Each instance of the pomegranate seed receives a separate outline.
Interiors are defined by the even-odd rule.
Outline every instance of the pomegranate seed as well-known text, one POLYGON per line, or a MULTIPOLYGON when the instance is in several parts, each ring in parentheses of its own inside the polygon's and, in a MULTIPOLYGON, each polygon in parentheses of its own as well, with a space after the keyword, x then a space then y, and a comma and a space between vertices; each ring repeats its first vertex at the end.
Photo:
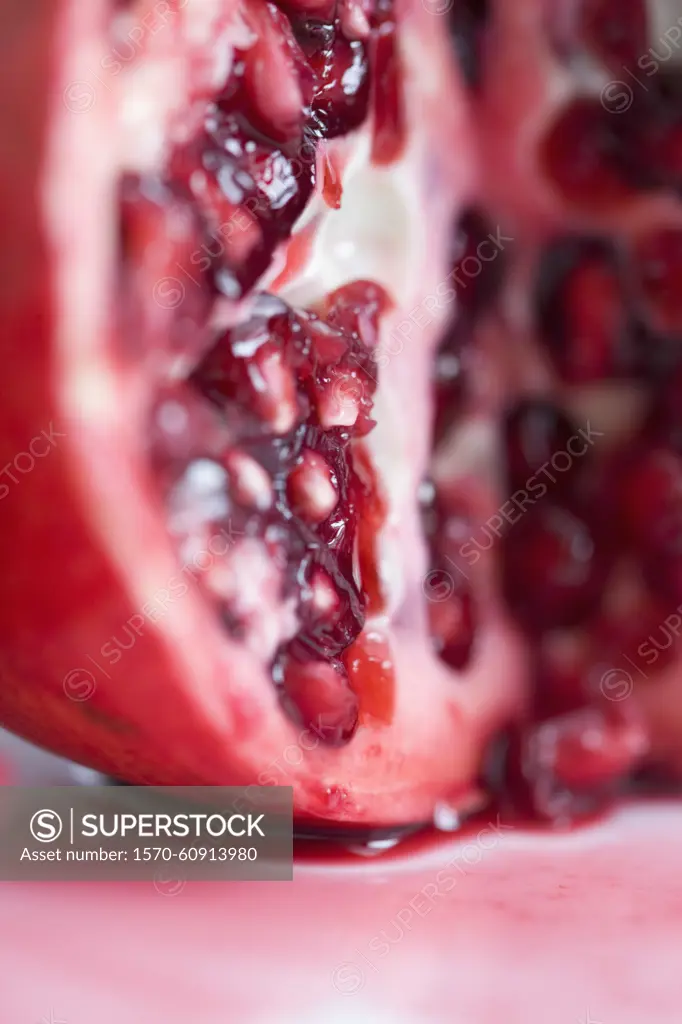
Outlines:
POLYGON ((533 808, 541 817, 563 823, 591 814, 613 795, 617 785, 631 771, 647 752, 648 742, 646 731, 636 717, 614 709, 584 708, 534 726, 527 731, 522 742, 521 759, 522 771, 529 789, 533 808))
POLYGON ((245 112, 255 127, 266 135, 285 141, 298 138, 309 110, 314 88, 314 75, 295 37, 289 18, 271 2, 249 8, 249 16, 255 30, 256 38, 252 46, 243 55, 243 66, 228 87, 228 95, 232 108, 245 112), (272 80, 276 75, 280 86, 277 90, 272 88, 272 80))
POLYGON ((348 673, 350 684, 359 701, 359 712, 360 722, 373 720, 389 726, 393 718, 395 701, 395 670, 390 647, 387 639, 375 630, 361 633, 357 639, 344 653, 343 659, 348 673))
POLYGON ((302 600, 306 608, 305 615, 309 618, 317 619, 324 618, 330 621, 337 621, 341 613, 341 604, 338 591, 330 575, 323 568, 317 568, 312 571, 309 585, 302 591, 302 600))
POLYGON ((587 681, 589 666, 582 651, 556 651, 546 644, 537 652, 533 674, 533 717, 538 720, 543 720, 574 711, 585 706, 588 695, 587 681))
POLYGON ((405 122, 402 67, 394 22, 389 14, 384 16, 377 30, 374 49, 372 94, 373 122, 372 161, 378 165, 385 165, 395 162, 401 155, 405 142, 405 122))
POLYGON ((620 467, 619 480, 617 487, 617 512, 615 522, 623 525, 626 535, 638 552, 656 544, 665 534, 671 523, 678 523, 682 529, 682 457, 671 450, 660 448, 653 448, 633 453, 629 453, 625 465, 620 467))
POLYGON ((208 232, 192 196, 179 185, 151 177, 143 178, 126 175, 120 189, 122 286, 123 298, 121 336, 131 344, 148 334, 166 344, 169 338, 174 346, 199 348, 200 335, 197 329, 205 324, 216 292, 217 260, 207 255, 208 232))
POLYGON ((220 460, 229 443, 230 437, 216 410, 192 390, 184 385, 165 388, 160 393, 153 407, 149 432, 149 444, 150 454, 155 470, 162 478, 175 479, 189 462, 200 457, 211 457, 220 460))
POLYGON ((482 60, 484 33, 490 17, 490 0, 456 0, 444 9, 449 11, 450 28, 463 77, 472 89, 480 86, 483 73, 482 60))
POLYGON ((273 669, 274 681, 281 686, 283 702, 288 711, 324 743, 330 746, 337 746, 348 742, 358 726, 358 698, 350 687, 345 668, 339 662, 300 661, 288 654, 273 669))
POLYGON ((541 269, 536 295, 540 336, 548 348, 563 379, 576 385, 631 374, 635 362, 633 334, 616 257, 612 249, 604 243, 590 239, 561 239, 546 249, 541 259, 541 269))
POLYGON ((472 538, 472 525, 468 517, 445 492, 437 490, 428 480, 422 487, 420 495, 424 533, 431 550, 430 569, 424 580, 423 588, 426 599, 432 645, 441 660, 451 668, 461 671, 469 664, 475 649, 477 618, 474 599, 467 575, 467 565, 462 553, 463 546, 472 538))
POLYGON ((665 519, 657 523, 655 535, 649 539, 645 548, 639 552, 644 577, 652 593, 666 601, 673 602, 676 607, 682 603, 682 515, 677 508, 675 514, 671 514, 665 519))
POLYGON ((344 39, 337 27, 325 26, 329 31, 328 41, 321 46, 308 48, 308 60, 316 79, 315 90, 311 108, 313 130, 322 138, 333 138, 348 133, 361 125, 367 117, 370 88, 369 66, 365 44, 361 41, 344 39))
POLYGON ((642 0, 582 0, 579 23, 580 36, 591 49, 615 72, 621 71, 625 68, 635 68, 639 57, 646 52, 648 41, 648 23, 646 3, 642 0))
POLYGON ((682 73, 661 69, 650 79, 651 85, 647 91, 637 97, 637 101, 628 114, 627 125, 627 155, 632 179, 640 188, 682 190, 682 73))
MULTIPOLYGON (((428 611, 430 631, 433 648, 441 660, 452 669, 460 671, 467 667, 473 655, 476 632, 474 601, 470 587, 466 583, 455 582, 455 577, 444 570, 432 570, 432 573, 440 574, 440 578, 443 585, 441 590, 434 589, 433 596, 445 597, 444 600, 428 600, 428 611), (449 581, 452 581, 453 593, 448 597, 449 581)), ((432 577, 437 583, 438 575, 432 577)))
POLYGON ((334 475, 329 465, 323 457, 308 449, 304 449, 295 466, 290 473, 287 482, 287 495, 290 507, 295 514, 311 523, 320 523, 327 519, 338 503, 339 495, 334 475))
POLYGON ((387 312, 391 304, 385 291, 372 281, 356 280, 331 293, 325 302, 324 315, 327 322, 339 328, 346 336, 356 342, 352 346, 352 353, 356 360, 366 369, 371 369, 374 362, 370 357, 379 340, 379 325, 381 316, 387 312))
MULTIPOLYGON (((216 245, 232 276, 232 291, 222 287, 230 297, 237 299, 252 287, 268 266, 278 244, 288 237, 294 224, 303 211, 314 189, 316 164, 314 138, 299 134, 279 141, 267 135, 247 118, 245 112, 251 110, 244 82, 244 61, 237 61, 228 86, 206 115, 204 135, 174 154, 171 164, 174 173, 194 194, 218 236, 216 245)), ((288 128, 284 135, 292 136, 288 128)))
POLYGON ((645 433, 652 438, 654 443, 661 443, 665 446, 669 446, 678 452, 682 453, 682 366, 679 366, 653 395, 651 407, 645 427, 645 433))
POLYGON ((231 488, 236 500, 245 507, 252 508, 261 512, 267 511, 273 503, 273 490, 271 478, 265 469, 252 457, 236 449, 232 449, 223 457, 223 462, 230 476, 231 488))
POLYGON ((605 551, 602 538, 597 536, 586 520, 566 508, 545 502, 534 506, 509 528, 502 542, 502 586, 510 611, 520 624, 530 632, 539 632, 575 626, 586 620, 599 604, 604 587, 610 559, 605 551))
POLYGON ((321 553, 312 556, 301 572, 303 601, 300 607, 301 625, 300 633, 291 645, 301 660, 308 660, 312 656, 327 658, 339 657, 361 632, 365 622, 364 602, 352 578, 352 566, 347 566, 347 572, 343 572, 330 552, 321 553), (319 574, 320 568, 325 570, 324 593, 319 589, 321 580, 319 574))
POLYGON ((650 232, 638 240, 634 255, 634 264, 637 280, 645 301, 648 315, 657 328, 668 331, 682 332, 682 289, 680 285, 682 278, 682 230, 671 228, 650 232))
POLYGON ((600 663, 589 682, 592 693, 603 696, 603 687, 612 679, 612 685, 619 687, 616 694, 619 700, 634 690, 635 684, 644 685, 661 671, 669 667, 679 655, 680 641, 682 634, 682 617, 676 612, 667 613, 652 600, 641 599, 637 604, 621 612, 612 612, 596 622, 593 632, 593 650, 600 663), (605 666, 622 671, 614 676, 605 675, 605 666))
POLYGON ((565 199, 591 209, 597 209, 620 202, 633 192, 628 178, 622 124, 596 100, 580 99, 574 101, 558 116, 542 142, 541 153, 548 175, 565 199))
POLYGON ((569 445, 575 437, 577 441, 576 453, 582 452, 584 447, 570 418, 548 399, 530 397, 519 400, 506 414, 503 424, 503 434, 505 445, 508 487, 510 493, 526 488, 534 476, 554 458, 557 473, 552 473, 557 482, 551 486, 559 493, 572 486, 577 474, 581 468, 580 457, 574 455, 569 445))
POLYGON ((507 265, 503 245, 503 238, 481 211, 471 206, 463 212, 458 221, 452 248, 453 279, 456 289, 459 317, 467 327, 479 316, 490 309, 499 293, 503 282, 507 265))
POLYGON ((385 603, 384 586, 381 573, 378 546, 378 539, 387 516, 388 505, 373 464, 365 446, 357 445, 353 453, 353 465, 359 482, 357 503, 359 511, 357 533, 357 561, 368 614, 377 615, 384 611, 385 603))
POLYGON ((464 320, 457 319, 448 326, 436 352, 433 371, 434 387, 434 424, 433 429, 434 445, 437 446, 460 418, 463 410, 466 392, 465 369, 466 358, 464 320))

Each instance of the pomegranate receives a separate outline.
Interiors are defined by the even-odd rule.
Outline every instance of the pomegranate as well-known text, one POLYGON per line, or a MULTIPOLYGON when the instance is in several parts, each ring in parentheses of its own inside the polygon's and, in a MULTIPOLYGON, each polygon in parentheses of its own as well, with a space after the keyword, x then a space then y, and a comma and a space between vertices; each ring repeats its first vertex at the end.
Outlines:
POLYGON ((14 4, 3 38, 2 85, 15 104, 2 114, 13 157, 1 170, 5 239, 0 305, 7 384, 2 416, 1 546, 8 599, 0 617, 0 723, 38 744, 134 784, 291 784, 297 818, 308 828, 398 827, 431 822, 438 807, 479 807, 482 790, 551 822, 573 821, 614 799, 644 769, 676 779, 682 770, 682 672, 675 642, 682 629, 682 502, 680 498, 681 251, 679 73, 671 64, 643 96, 620 80, 647 52, 659 24, 643 2, 629 3, 624 21, 609 0, 490 2, 189 0, 119 4, 58 0, 30 19, 14 4))

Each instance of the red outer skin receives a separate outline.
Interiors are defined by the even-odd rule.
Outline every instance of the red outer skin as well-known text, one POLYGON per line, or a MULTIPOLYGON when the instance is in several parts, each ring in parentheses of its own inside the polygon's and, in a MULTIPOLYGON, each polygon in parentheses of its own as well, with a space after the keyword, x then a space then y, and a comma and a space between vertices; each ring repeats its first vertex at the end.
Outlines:
MULTIPOLYGON (((478 678, 492 674, 485 664, 465 689, 436 666, 424 676, 423 665, 399 654, 404 675, 392 726, 364 727, 346 749, 329 752, 312 746, 280 712, 273 687, 249 655, 229 641, 195 592, 170 607, 157 629, 149 626, 115 666, 104 664, 99 651, 178 571, 141 446, 144 435, 145 368, 125 366, 115 342, 110 344, 114 222, 93 214, 110 208, 115 173, 113 91, 97 87, 93 109, 75 114, 66 109, 65 92, 75 82, 88 81, 106 47, 103 3, 81 5, 72 0, 26 4, 15 2, 1 40, 0 89, 13 100, 12 124, 0 126, 16 150, 0 171, 3 230, 0 318, 5 395, 0 412, 0 467, 6 466, 51 424, 60 435, 53 449, 14 484, 0 504, 0 550, 5 598, 0 616, 0 723, 36 743, 107 773, 136 782, 167 784, 293 784, 298 815, 371 824, 429 820, 436 802, 465 794, 478 762, 482 739, 496 729, 520 697, 513 683, 499 708, 478 678), (78 175, 78 154, 87 155, 87 174, 78 175), (85 289, 76 295, 74 282, 85 279, 85 289), (419 678, 417 691, 404 683, 419 678)), ((435 46, 443 44, 435 18, 420 12, 435 46)))

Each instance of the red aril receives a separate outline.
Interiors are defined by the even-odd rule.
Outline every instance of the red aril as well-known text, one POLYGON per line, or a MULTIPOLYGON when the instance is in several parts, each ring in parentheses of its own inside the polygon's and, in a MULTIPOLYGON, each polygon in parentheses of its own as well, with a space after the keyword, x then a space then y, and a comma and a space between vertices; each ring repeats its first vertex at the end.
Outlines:
POLYGON ((566 238, 553 243, 542 255, 538 276, 537 292, 538 328, 562 378, 569 384, 579 385, 628 374, 633 370, 634 354, 631 324, 624 285, 616 254, 610 246, 599 240, 566 238))
POLYGON ((609 566, 609 553, 604 539, 588 520, 569 509, 547 501, 530 510, 510 527, 504 538, 501 555, 503 590, 512 613, 522 626, 532 632, 544 632, 554 629, 578 625, 586 621, 599 605, 609 566))

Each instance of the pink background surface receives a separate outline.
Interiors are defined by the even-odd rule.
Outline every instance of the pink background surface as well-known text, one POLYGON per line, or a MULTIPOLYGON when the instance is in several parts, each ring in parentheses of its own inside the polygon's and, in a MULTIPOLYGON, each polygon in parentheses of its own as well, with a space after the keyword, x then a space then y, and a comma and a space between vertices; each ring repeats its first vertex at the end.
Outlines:
MULTIPOLYGON (((434 1021, 452 1024, 648 1024, 682 1022, 682 815, 673 803, 626 807, 602 823, 567 835, 534 835, 517 829, 431 843, 417 855, 399 851, 383 856, 353 858, 346 863, 298 862, 293 883, 206 884, 142 883, 122 885, 4 884, 0 886, 0 1021, 55 1024, 151 1024, 251 1022, 406 1024, 434 1021), (440 876, 455 880, 449 892, 428 900, 440 876)), ((75 781, 64 764, 46 759, 21 771, 24 781, 75 781)))
MULTIPOLYGON (((25 885, 0 883, 0 1024, 346 1024, 423 1024, 682 1024, 682 817, 677 806, 662 804, 624 809, 600 824, 565 836, 504 832, 486 849, 473 838, 446 838, 416 856, 405 851, 343 865, 299 862, 293 884, 173 885, 25 885), (456 885, 430 904, 423 895, 445 869, 456 885), (459 868, 445 867, 455 857, 459 868)), ((491 117, 483 163, 501 168, 499 204, 518 210, 523 199, 538 199, 526 176, 527 152, 508 125, 513 116, 518 126, 532 91, 539 107, 546 100, 545 65, 532 66, 526 47, 509 47, 506 61, 494 62, 493 94, 505 97, 497 106, 507 119, 504 132, 491 117)), ((0 736, 19 782, 73 782, 66 766, 50 759, 22 758, 21 748, 0 736)), ((524 4, 508 3, 510 25, 524 21, 524 4)), ((104 5, 82 3, 79 14, 82 28, 90 9, 93 19, 104 5)), ((23 98, 29 111, 41 76, 23 98)), ((84 49, 78 66, 86 68, 92 56, 84 49)), ((423 0, 425 11, 439 7, 423 0)))

